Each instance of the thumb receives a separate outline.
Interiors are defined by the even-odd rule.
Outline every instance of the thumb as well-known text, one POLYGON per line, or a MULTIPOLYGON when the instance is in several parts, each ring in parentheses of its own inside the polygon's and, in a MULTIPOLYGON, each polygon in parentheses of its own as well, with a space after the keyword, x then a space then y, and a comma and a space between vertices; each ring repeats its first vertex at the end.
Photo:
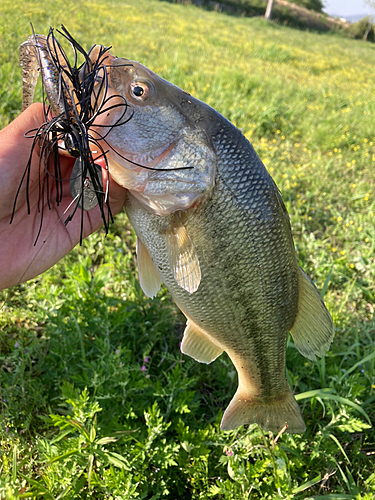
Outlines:
POLYGON ((17 141, 18 147, 21 142, 24 142, 30 147, 30 141, 24 137, 25 133, 29 130, 38 128, 43 124, 45 120, 44 111, 44 107, 42 103, 34 103, 28 108, 24 111, 7 126, 0 133, 9 138, 12 143, 17 141))
POLYGON ((0 131, 0 215, 7 215, 13 204, 14 198, 24 172, 31 152, 32 140, 24 135, 29 131, 40 127, 44 122, 43 104, 39 103, 33 105, 21 114, 6 127, 0 131))

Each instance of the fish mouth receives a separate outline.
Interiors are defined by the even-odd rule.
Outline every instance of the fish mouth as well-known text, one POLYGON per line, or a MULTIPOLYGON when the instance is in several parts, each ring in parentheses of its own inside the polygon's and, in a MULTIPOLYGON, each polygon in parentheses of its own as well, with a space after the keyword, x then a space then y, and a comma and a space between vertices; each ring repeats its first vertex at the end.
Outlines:
POLYGON ((179 139, 174 139, 169 145, 156 148, 144 154, 135 154, 127 151, 114 149, 113 150, 116 154, 122 158, 124 163, 123 167, 131 169, 138 168, 143 168, 147 170, 158 170, 157 165, 163 160, 170 154, 176 145, 179 139))
POLYGON ((112 147, 107 155, 109 170, 114 180, 123 187, 131 191, 144 192, 150 175, 154 171, 165 171, 169 169, 165 168, 158 168, 158 165, 172 153, 179 139, 176 139, 166 146, 159 147, 144 154, 137 154, 124 150, 119 150, 112 147))

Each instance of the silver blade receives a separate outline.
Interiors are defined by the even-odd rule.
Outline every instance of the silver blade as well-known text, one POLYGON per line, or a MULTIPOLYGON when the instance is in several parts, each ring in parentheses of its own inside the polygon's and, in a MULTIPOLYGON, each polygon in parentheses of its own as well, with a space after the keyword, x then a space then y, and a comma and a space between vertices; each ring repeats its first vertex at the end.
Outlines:
MULTIPOLYGON (((73 198, 77 197, 76 203, 80 209, 88 211, 92 210, 98 203, 98 190, 94 190, 94 185, 89 171, 87 171, 86 176, 83 182, 83 194, 81 197, 82 187, 83 166, 80 158, 77 158, 73 168, 70 180, 70 187, 73 198)), ((98 172, 99 188, 102 193, 103 185, 101 171, 101 167, 95 164, 91 165, 96 168, 98 172)))

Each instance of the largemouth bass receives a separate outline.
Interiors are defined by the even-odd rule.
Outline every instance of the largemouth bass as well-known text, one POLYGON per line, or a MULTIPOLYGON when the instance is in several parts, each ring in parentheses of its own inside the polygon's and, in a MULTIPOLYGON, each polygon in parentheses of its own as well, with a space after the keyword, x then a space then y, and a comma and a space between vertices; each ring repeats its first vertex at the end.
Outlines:
POLYGON ((109 168, 114 179, 128 189, 126 211, 138 238, 137 248, 140 282, 146 295, 154 296, 162 281, 188 320, 181 347, 182 352, 203 363, 211 363, 225 350, 238 371, 238 388, 220 423, 223 430, 234 429, 243 424, 257 423, 267 430, 277 432, 287 425, 287 432, 297 433, 305 431, 305 425, 285 376, 286 338, 290 331, 296 346, 303 355, 312 360, 323 355, 330 345, 334 332, 332 320, 316 287, 298 265, 288 215, 278 189, 249 142, 240 131, 215 110, 167 82, 139 63, 122 59, 112 59, 109 71, 111 87, 114 93, 126 98, 133 118, 125 125, 109 132, 107 140, 117 153, 110 151, 109 168), (146 170, 136 164, 158 170, 146 170))
POLYGON ((308 359, 314 360, 328 350, 334 335, 332 320, 316 287, 298 265, 288 215, 277 187, 249 142, 239 130, 215 110, 158 76, 139 62, 108 56, 106 67, 111 98, 126 101, 128 118, 121 126, 111 127, 120 112, 115 106, 97 120, 98 133, 110 148, 107 157, 110 173, 117 182, 128 190, 126 211, 137 235, 137 255, 140 283, 146 295, 154 297, 163 282, 188 320, 180 350, 200 362, 211 363, 225 350, 238 372, 238 389, 224 414, 221 424, 223 430, 235 429, 243 424, 257 423, 265 429, 276 433, 286 426, 286 432, 297 433, 304 432, 305 426, 297 403, 286 380, 285 369, 287 336, 289 331, 297 348, 308 359))

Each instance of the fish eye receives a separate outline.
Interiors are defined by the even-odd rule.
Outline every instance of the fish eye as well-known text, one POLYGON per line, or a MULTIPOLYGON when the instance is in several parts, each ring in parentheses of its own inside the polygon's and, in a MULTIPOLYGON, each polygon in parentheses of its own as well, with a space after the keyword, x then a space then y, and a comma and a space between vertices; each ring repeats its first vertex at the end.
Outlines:
POLYGON ((150 93, 150 87, 144 82, 133 82, 130 86, 130 94, 133 99, 140 101, 144 101, 149 97, 150 93))

